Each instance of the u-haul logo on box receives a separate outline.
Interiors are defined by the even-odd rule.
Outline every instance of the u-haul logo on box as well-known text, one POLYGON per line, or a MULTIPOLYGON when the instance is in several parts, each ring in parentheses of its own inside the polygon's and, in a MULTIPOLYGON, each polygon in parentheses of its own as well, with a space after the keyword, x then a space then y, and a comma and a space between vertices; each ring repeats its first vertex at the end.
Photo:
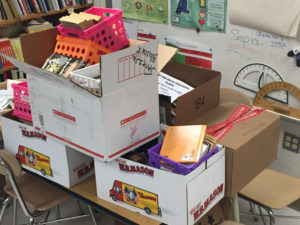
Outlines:
POLYGON ((154 177, 154 170, 150 168, 144 166, 134 165, 128 165, 121 163, 119 163, 119 169, 124 172, 131 173, 139 174, 144 175, 151 176, 149 177, 154 177))
POLYGON ((20 126, 19 127, 21 130, 22 135, 26 137, 35 138, 41 139, 42 140, 47 141, 47 136, 38 132, 34 131, 28 131, 26 127, 20 126))
POLYGON ((215 189, 207 198, 204 203, 201 202, 190 211, 190 214, 193 215, 195 221, 200 217, 208 206, 212 203, 214 199, 224 191, 224 184, 222 184, 215 188, 215 189))

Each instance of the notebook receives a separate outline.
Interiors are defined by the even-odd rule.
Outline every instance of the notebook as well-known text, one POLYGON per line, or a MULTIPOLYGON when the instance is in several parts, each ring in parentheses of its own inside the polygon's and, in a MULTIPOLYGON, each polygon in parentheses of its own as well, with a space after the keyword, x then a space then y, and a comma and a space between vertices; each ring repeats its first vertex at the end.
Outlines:
POLYGON ((187 126, 169 126, 167 129, 163 144, 161 148, 160 155, 161 155, 177 162, 184 163, 198 163, 205 149, 203 145, 204 139, 206 132, 206 125, 189 125, 187 126))

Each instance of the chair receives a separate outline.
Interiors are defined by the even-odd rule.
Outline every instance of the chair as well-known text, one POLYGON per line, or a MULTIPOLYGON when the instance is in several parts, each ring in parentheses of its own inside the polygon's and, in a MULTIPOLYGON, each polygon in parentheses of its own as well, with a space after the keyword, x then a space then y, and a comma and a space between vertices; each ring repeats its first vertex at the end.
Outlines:
MULTIPOLYGON (((265 169, 248 184, 239 192, 239 197, 247 200, 251 203, 250 206, 253 204, 257 205, 262 219, 263 223, 266 224, 261 208, 263 208, 268 212, 270 219, 270 225, 275 224, 275 217, 271 209, 281 209, 289 205, 295 201, 300 198, 300 179, 289 175, 285 174, 269 169, 265 169)), ((289 217, 294 219, 299 217, 292 216, 289 217)), ((282 216, 287 218, 290 216, 282 216)))
POLYGON ((44 224, 86 217, 91 216, 95 225, 97 225, 91 206, 89 206, 90 215, 86 215, 84 214, 77 216, 47 221, 51 209, 56 208, 59 215, 59 205, 66 200, 71 198, 71 196, 65 192, 59 189, 37 177, 27 173, 22 173, 22 168, 15 156, 8 152, 0 150, 0 174, 6 175, 10 183, 5 185, 4 190, 9 196, 4 201, 0 213, 0 222, 1 222, 4 212, 8 204, 13 200, 13 220, 12 224, 16 224, 16 205, 18 201, 25 215, 29 220, 29 225, 44 224), (45 212, 45 222, 36 222, 37 218, 44 214, 45 212))
POLYGON ((249 105, 253 105, 252 104, 250 97, 246 95, 241 92, 234 89, 226 88, 220 88, 219 100, 219 104, 223 103, 224 102, 231 102, 239 104, 249 105))

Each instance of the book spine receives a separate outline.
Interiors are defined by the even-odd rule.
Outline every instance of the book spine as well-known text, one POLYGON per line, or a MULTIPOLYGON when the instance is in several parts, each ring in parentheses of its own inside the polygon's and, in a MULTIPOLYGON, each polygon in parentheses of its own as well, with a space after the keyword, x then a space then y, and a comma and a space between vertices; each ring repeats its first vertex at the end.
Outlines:
POLYGON ((37 13, 41 13, 40 7, 39 6, 37 0, 33 0, 33 5, 34 3, 35 10, 37 13))
POLYGON ((28 16, 29 12, 26 5, 26 1, 24 0, 20 0, 20 2, 25 13, 26 16, 27 14, 28 16))
POLYGON ((7 0, 2 0, 2 4, 4 8, 6 15, 8 19, 13 19, 14 17, 14 16, 7 0))
POLYGON ((30 7, 29 2, 28 0, 24 0, 24 1, 28 14, 31 14, 32 12, 30 7))
POLYGON ((30 8, 32 14, 32 12, 37 12, 35 6, 34 2, 32 1, 34 0, 27 0, 29 8, 30 8))
POLYGON ((1 0, 0 2, 0 8, 2 16, 2 19, 7 20, 8 18, 5 12, 4 6, 3 5, 1 0))
POLYGON ((8 0, 8 3, 11 10, 14 16, 14 18, 18 18, 19 16, 18 12, 17 12, 16 8, 13 3, 12 0, 8 0))
POLYGON ((49 8, 48 1, 46 0, 41 0, 43 1, 47 12, 51 11, 50 10, 50 6, 49 8))
POLYGON ((12 0, 13 3, 16 9, 19 16, 20 17, 22 17, 24 14, 18 1, 19 0, 12 0))

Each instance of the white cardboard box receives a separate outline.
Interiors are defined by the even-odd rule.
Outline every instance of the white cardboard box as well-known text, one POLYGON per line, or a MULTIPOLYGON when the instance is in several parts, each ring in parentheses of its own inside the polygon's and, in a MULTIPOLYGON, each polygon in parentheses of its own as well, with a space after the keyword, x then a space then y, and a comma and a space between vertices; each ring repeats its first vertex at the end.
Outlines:
MULTIPOLYGON (((10 59, 16 66, 27 73, 30 99, 34 127, 50 137, 84 153, 104 161, 109 161, 159 136, 158 84, 157 77, 158 59, 158 42, 149 42, 102 56, 100 65, 91 66, 76 72, 80 75, 86 73, 97 73, 101 75, 102 97, 94 95, 65 78, 18 61, 10 59)), ((172 48, 171 53, 164 49, 162 60, 165 64, 176 51, 172 48)))
POLYGON ((211 157, 207 162, 202 164, 190 173, 185 176, 158 169, 125 159, 121 157, 111 162, 105 163, 95 159, 95 164, 97 191, 98 197, 155 219, 167 224, 178 225, 192 225, 197 221, 217 203, 224 196, 225 184, 225 154, 223 146, 220 151, 211 157))
POLYGON ((5 150, 10 152, 15 155, 22 165, 25 168, 32 172, 42 175, 46 178, 66 187, 70 187, 80 182, 94 173, 94 159, 71 148, 61 143, 59 143, 38 132, 31 126, 13 119, 12 112, 8 112, 1 117, 2 125, 2 131, 5 148, 5 150))

